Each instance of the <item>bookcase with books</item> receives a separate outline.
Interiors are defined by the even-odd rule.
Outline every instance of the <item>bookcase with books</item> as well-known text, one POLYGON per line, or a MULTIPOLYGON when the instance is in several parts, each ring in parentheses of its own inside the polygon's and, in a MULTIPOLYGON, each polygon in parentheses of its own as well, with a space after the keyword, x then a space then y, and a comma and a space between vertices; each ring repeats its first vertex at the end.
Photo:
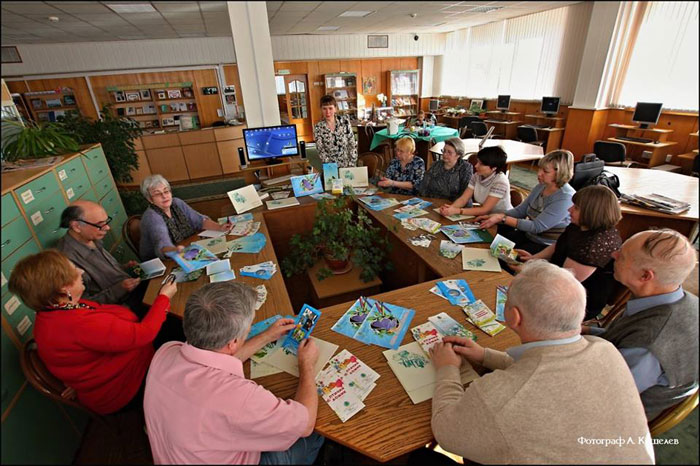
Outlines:
POLYGON ((146 131, 172 128, 187 129, 193 129, 199 127, 199 118, 196 100, 191 82, 184 82, 180 83, 155 83, 139 85, 121 86, 112 86, 107 88, 116 116, 135 119, 146 131))
POLYGON ((37 122, 43 121, 50 122, 58 121, 58 118, 64 116, 70 112, 80 113, 78 107, 76 98, 72 89, 68 88, 63 88, 50 91, 28 92, 23 94, 25 100, 31 113, 31 118, 37 122))
POLYGON ((357 118, 357 77, 355 73, 334 73, 324 75, 325 87, 325 93, 331 95, 336 99, 337 105, 337 113, 340 115, 348 115, 353 119, 357 118))
POLYGON ((419 105, 419 70, 393 70, 388 72, 388 76, 389 90, 388 95, 390 106, 393 107, 395 116, 417 116, 419 105))

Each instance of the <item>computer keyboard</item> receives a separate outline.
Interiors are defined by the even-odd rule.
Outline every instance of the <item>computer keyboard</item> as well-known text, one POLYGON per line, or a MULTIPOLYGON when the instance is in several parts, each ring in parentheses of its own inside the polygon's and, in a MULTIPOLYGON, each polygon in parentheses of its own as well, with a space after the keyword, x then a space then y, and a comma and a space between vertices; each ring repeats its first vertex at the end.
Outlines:
POLYGON ((652 139, 635 137, 621 136, 617 136, 616 139, 617 139, 634 142, 645 143, 650 143, 654 141, 652 139))
POLYGON ((290 175, 286 175, 275 178, 264 180, 263 179, 262 184, 266 186, 279 184, 282 183, 289 181, 293 175, 289 174, 290 175))

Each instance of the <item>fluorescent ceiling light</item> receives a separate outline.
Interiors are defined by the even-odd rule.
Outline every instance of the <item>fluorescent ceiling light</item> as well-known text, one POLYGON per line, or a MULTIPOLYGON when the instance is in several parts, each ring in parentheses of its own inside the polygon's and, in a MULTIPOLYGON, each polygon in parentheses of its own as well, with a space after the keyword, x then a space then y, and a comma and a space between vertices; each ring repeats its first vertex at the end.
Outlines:
POLYGON ((482 6, 478 6, 480 7, 473 8, 469 10, 468 11, 468 12, 473 13, 487 13, 504 8, 502 7, 482 6))
POLYGON ((341 17, 364 17, 374 12, 375 11, 363 11, 355 10, 357 11, 349 10, 344 12, 339 15, 341 17))
POLYGON ((334 31, 339 29, 341 27, 337 26, 321 26, 316 29, 319 31, 334 31))
POLYGON ((112 10, 117 13, 133 13, 152 12, 156 11, 154 7, 149 3, 139 3, 135 4, 106 4, 106 6, 112 10))

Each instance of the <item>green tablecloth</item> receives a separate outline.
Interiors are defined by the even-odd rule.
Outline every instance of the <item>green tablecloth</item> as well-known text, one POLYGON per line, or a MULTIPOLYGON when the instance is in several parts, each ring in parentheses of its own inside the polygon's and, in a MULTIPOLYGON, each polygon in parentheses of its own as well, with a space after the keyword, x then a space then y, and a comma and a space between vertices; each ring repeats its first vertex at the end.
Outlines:
POLYGON ((433 139, 437 142, 441 142, 453 137, 457 137, 459 133, 457 129, 441 126, 434 126, 429 136, 419 136, 416 131, 412 133, 404 130, 404 126, 401 126, 398 133, 393 135, 388 135, 388 129, 384 129, 375 133, 372 139, 370 150, 372 150, 378 146, 382 141, 389 139, 395 139, 408 136, 418 140, 429 141, 433 139))

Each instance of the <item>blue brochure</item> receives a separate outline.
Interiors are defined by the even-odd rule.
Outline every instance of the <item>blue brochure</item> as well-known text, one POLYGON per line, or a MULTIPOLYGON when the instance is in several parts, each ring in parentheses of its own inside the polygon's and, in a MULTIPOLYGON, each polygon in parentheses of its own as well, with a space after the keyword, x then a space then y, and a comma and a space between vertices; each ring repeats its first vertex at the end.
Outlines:
POLYGON ((165 253, 166 256, 174 260, 182 269, 187 274, 205 267, 211 263, 219 260, 216 255, 215 255, 205 248, 197 244, 193 243, 186 247, 182 252, 172 251, 165 253))
POLYGON ((400 202, 402 203, 400 204, 416 206, 415 207, 420 209, 424 209, 432 205, 432 202, 423 200, 419 198, 415 197, 410 199, 400 202))
POLYGON ((372 308, 370 312, 366 317, 356 334, 354 338, 359 341, 369 344, 375 344, 379 346, 396 350, 400 345, 415 313, 413 310, 367 298, 367 302, 372 308))
POLYGON ((234 224, 242 222, 251 221, 253 220, 253 214, 251 213, 242 214, 233 216, 223 217, 217 220, 219 224, 224 224, 228 222, 234 224))
POLYGON ((449 239, 458 244, 485 242, 490 242, 493 238, 489 232, 485 230, 470 229, 458 224, 454 224, 452 225, 446 225, 441 227, 440 229, 449 239))
POLYGON ((289 332, 282 344, 283 348, 288 349, 291 353, 296 354, 298 346, 302 341, 310 336, 321 315, 320 311, 306 304, 305 303, 295 320, 295 328, 289 332))
POLYGON ((507 294, 508 286, 502 285, 498 285, 496 292, 497 293, 496 300, 496 318, 498 321, 505 322, 505 314, 504 316, 505 309, 505 305, 507 298, 507 294))
POLYGON ((316 173, 298 176, 294 176, 290 178, 295 197, 300 197, 313 194, 317 194, 323 192, 323 187, 321 183, 321 179, 320 174, 316 173))
POLYGON ((228 254, 223 257, 230 257, 230 254, 234 252, 239 253, 257 253, 262 250, 266 243, 266 238, 264 234, 258 232, 252 235, 239 238, 228 242, 228 254))
POLYGON ((377 211, 382 210, 400 204, 395 198, 385 198, 378 196, 373 195, 359 198, 358 200, 364 203, 369 209, 377 211))
POLYGON ((324 187, 326 191, 330 191, 332 187, 331 185, 333 179, 339 179, 338 167, 337 163, 323 163, 323 169, 324 187))
POLYGON ((476 299, 466 281, 462 279, 457 280, 443 281, 436 282, 436 284, 441 293, 452 305, 463 306, 475 301, 476 299))
POLYGON ((348 337, 353 338, 359 329, 367 315, 371 309, 367 302, 367 298, 361 296, 332 327, 331 330, 335 331, 348 337))
MULTIPOLYGON (((247 340, 261 333, 271 326, 275 322, 284 316, 276 315, 271 317, 257 323, 252 326, 248 335, 246 339, 247 340)), ((286 318, 294 319, 296 317, 288 315, 283 317, 286 318)))

